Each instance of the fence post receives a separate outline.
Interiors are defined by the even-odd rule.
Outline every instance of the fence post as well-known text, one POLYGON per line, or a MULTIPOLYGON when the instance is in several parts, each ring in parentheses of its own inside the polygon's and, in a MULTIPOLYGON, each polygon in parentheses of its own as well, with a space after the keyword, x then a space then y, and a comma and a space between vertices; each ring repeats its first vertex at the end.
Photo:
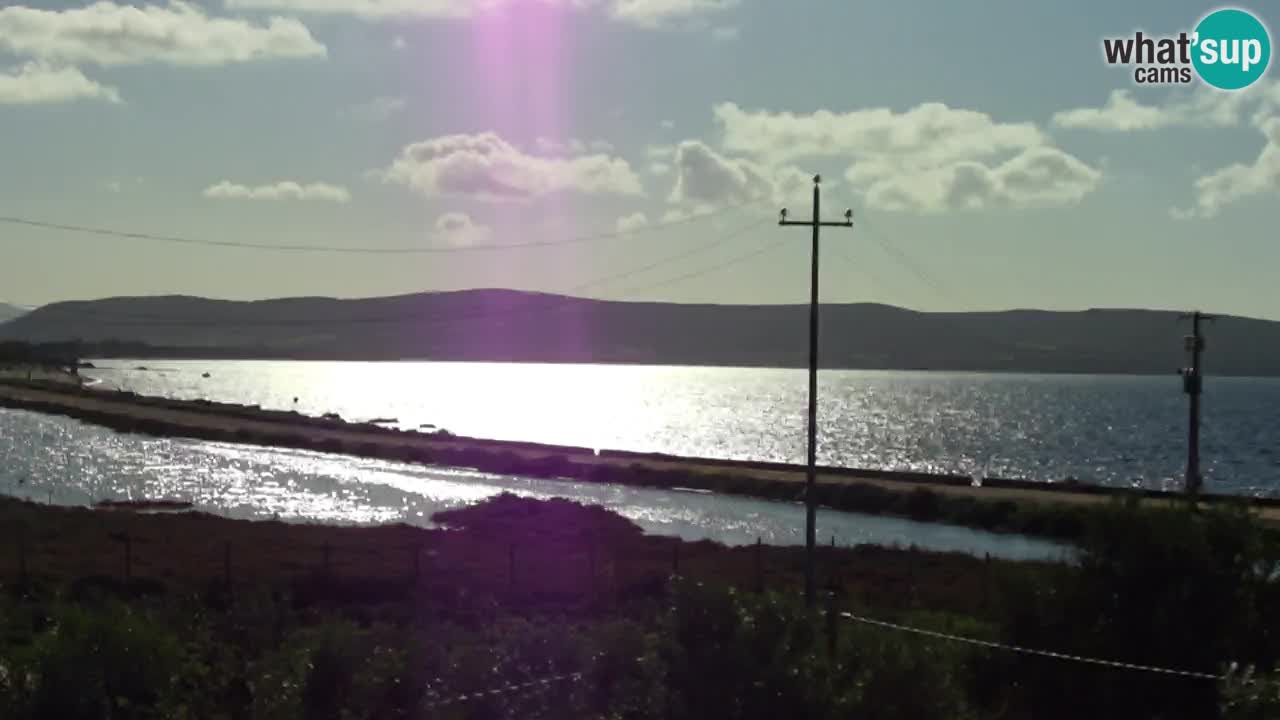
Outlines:
POLYGON ((990 602, 991 568, 991 558, 990 553, 984 553, 984 564, 982 580, 982 605, 983 609, 989 608, 990 602))
POLYGON ((517 584, 517 578, 516 574, 517 570, 516 565, 516 546, 512 542, 509 546, 508 558, 509 582, 511 590, 514 591, 517 584))
POLYGON ((232 592, 231 548, 231 542, 227 540, 224 544, 223 562, 224 568, 224 584, 227 595, 230 596, 232 592))
POLYGON ((755 545, 754 554, 754 561, 756 581, 756 586, 757 592, 763 592, 764 588, 763 557, 762 538, 758 537, 755 545))
POLYGON ((836 655, 838 646, 839 618, 837 610, 836 595, 834 587, 827 591, 826 606, 826 624, 829 658, 834 659, 836 655))
POLYGON ((25 527, 19 526, 17 532, 17 546, 18 574, 20 586, 25 586, 27 581, 26 541, 25 527))

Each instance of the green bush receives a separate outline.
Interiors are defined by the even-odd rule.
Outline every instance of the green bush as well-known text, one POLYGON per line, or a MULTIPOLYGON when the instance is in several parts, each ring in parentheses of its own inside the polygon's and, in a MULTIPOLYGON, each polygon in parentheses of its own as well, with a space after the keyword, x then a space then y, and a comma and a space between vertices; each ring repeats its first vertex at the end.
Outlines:
POLYGON ((97 720, 101 718, 148 718, 168 715, 179 675, 188 670, 185 649, 166 628, 153 624, 148 616, 124 604, 112 603, 100 608, 61 606, 54 610, 48 629, 31 637, 28 645, 9 645, 6 661, 6 680, 0 686, 8 712, 3 716, 19 720, 97 720))
MULTIPOLYGON (((1079 655, 1214 674, 1233 661, 1273 667, 1280 647, 1272 626, 1280 605, 1274 573, 1280 554, 1246 514, 1233 509, 1193 512, 1189 510, 1141 510, 1119 505, 1092 513, 1077 566, 1024 572, 1006 585, 1000 614, 1007 642, 1079 655)), ((1065 700, 1041 707, 1039 717, 1214 717, 1219 706, 1218 687, 1210 681, 1037 658, 1011 658, 990 670, 1014 679, 1018 701, 1030 708, 1056 696, 1065 700)))

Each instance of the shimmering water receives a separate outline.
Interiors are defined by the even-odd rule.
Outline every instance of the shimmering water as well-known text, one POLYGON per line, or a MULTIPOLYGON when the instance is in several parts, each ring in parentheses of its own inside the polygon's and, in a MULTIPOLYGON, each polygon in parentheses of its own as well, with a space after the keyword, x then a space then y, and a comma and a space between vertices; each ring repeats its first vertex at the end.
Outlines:
MULTIPOLYGON (((405 428, 430 423, 464 435, 701 456, 803 462, 807 383, 804 370, 566 365, 432 363, 107 361, 88 373, 110 385, 148 394, 238 402, 316 414, 334 411, 349 419, 395 418, 405 428)), ((1172 372, 1166 377, 1032 375, 867 371, 825 371, 820 378, 819 462, 857 467, 985 474, 1048 481, 1076 478, 1090 483, 1180 487, 1185 459, 1187 410, 1180 379, 1172 372)), ((1280 489, 1280 379, 1207 378, 1203 400, 1202 466, 1209 491, 1275 495, 1280 489)))
MULTIPOLYGON (((65 505, 82 505, 103 499, 178 499, 192 502, 199 509, 239 518, 264 518, 276 515, 285 520, 348 524, 398 522, 428 526, 434 512, 476 502, 504 491, 537 498, 560 497, 605 506, 635 521, 648 532, 694 540, 709 539, 731 544, 748 544, 759 538, 770 544, 802 544, 803 509, 796 505, 729 497, 604 485, 536 480, 409 465, 310 452, 121 434, 66 418, 0 409, 0 493, 65 505)), ((1061 558, 1066 551, 1053 544, 953 527, 837 512, 821 512, 818 527, 824 541, 833 536, 839 544, 869 543, 906 545, 1015 558, 1061 558)))

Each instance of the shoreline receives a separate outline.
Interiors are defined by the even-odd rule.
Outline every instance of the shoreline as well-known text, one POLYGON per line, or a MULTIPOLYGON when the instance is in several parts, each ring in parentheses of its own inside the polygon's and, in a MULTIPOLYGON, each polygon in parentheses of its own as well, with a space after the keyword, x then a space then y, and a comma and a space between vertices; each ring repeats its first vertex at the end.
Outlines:
MULTIPOLYGON (((683 457, 661 454, 461 437, 442 432, 432 434, 247 406, 203 400, 174 400, 115 390, 0 380, 0 407, 66 416, 122 432, 307 450, 426 465, 470 468, 495 474, 673 489, 680 488, 790 502, 804 498, 804 466, 783 463, 683 457)), ((980 487, 965 476, 833 467, 819 467, 819 504, 829 509, 892 516, 1057 539, 1078 538, 1086 509, 1124 498, 1140 498, 1144 503, 1163 504, 1180 501, 1180 495, 1153 490, 1135 490, 1083 484, 1042 483, 1001 478, 983 478, 980 487)), ((1268 524, 1280 524, 1280 499, 1207 495, 1207 503, 1248 503, 1268 524)))
MULTIPOLYGON (((711 368, 731 370, 769 370, 806 371, 808 366, 803 363, 792 365, 694 362, 661 362, 616 360, 605 361, 585 360, 551 360, 539 359, 515 360, 506 358, 474 359, 427 357, 349 357, 337 355, 330 357, 239 355, 221 357, 159 353, 155 355, 86 355, 87 361, 169 361, 195 363, 246 362, 357 363, 383 364, 414 363, 521 365, 592 365, 651 368, 711 368)), ((995 368, 954 368, 930 366, 911 367, 870 365, 854 366, 835 365, 821 368, 823 372, 925 373, 933 374, 1092 377, 1158 378, 1169 377, 1169 372, 1153 370, 1084 371, 1067 368, 1046 370, 995 368)), ((1234 380, 1280 380, 1280 374, 1227 374, 1205 373, 1203 377, 1234 380)))

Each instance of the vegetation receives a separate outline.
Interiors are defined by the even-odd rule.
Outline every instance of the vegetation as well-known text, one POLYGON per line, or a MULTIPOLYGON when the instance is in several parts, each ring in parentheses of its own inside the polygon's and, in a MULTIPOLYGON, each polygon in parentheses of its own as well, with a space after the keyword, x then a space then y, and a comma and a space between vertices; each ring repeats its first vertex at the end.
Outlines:
POLYGON ((1280 701, 1276 672, 1280 638, 1272 620, 1280 609, 1277 546, 1242 510, 1152 510, 1118 504, 1089 514, 1079 561, 1068 565, 991 562, 909 551, 844 550, 823 557, 824 576, 837 595, 817 613, 806 610, 795 592, 797 556, 791 549, 768 548, 763 588, 742 568, 755 551, 645 537, 629 522, 597 508, 507 497, 440 517, 453 529, 415 534, 434 559, 417 582, 396 584, 376 576, 376 560, 342 564, 360 546, 397 555, 409 529, 330 528, 237 522, 195 515, 157 516, 38 509, 12 502, 2 508, 6 527, 40 518, 75 538, 33 555, 25 582, 10 582, 0 602, 0 715, 9 718, 610 718, 645 719, 884 718, 1272 718, 1280 701), (168 537, 172 566, 139 555, 129 579, 76 572, 59 553, 89 550, 93 523, 168 537), (272 577, 267 564, 243 572, 231 587, 171 568, 203 565, 193 554, 224 530, 242 535, 259 549, 253 560, 283 568, 325 539, 325 565, 309 573, 272 577), (1062 660, 925 637, 841 618, 832 611, 845 608, 869 617, 976 639, 1076 655, 1228 676, 1218 681, 1062 660), (942 578, 958 575, 983 582, 942 586, 942 578), (576 550, 595 548, 586 574, 576 550))

